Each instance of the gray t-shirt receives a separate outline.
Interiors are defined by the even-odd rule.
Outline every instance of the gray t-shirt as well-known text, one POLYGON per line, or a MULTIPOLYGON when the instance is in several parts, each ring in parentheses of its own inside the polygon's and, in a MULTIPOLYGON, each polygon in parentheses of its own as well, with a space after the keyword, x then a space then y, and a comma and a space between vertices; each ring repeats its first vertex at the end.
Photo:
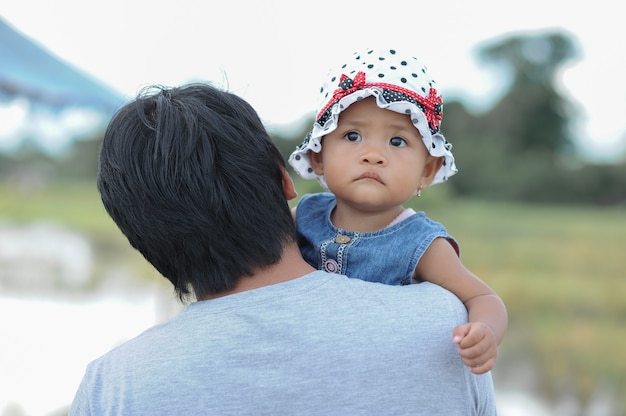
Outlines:
POLYGON ((436 285, 425 283, 401 287, 367 282, 317 271, 294 280, 211 300, 193 303, 173 319, 149 329, 137 337, 114 349, 89 365, 70 410, 70 415, 429 415, 496 415, 491 374, 473 375, 462 362, 452 339, 452 328, 468 319, 465 308, 455 296, 436 285))

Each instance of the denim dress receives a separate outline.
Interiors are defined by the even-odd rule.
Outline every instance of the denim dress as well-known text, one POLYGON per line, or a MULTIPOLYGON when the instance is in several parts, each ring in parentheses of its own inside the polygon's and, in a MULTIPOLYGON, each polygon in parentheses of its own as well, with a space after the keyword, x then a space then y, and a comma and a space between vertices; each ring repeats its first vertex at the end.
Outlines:
POLYGON ((410 284, 416 267, 423 254, 434 240, 439 237, 446 238, 459 255, 458 244, 447 232, 444 226, 430 219, 422 212, 418 212, 393 225, 374 232, 354 232, 335 227, 331 222, 330 215, 336 204, 335 196, 330 193, 318 193, 303 196, 297 206, 296 223, 299 245, 305 260, 312 266, 321 270, 367 281, 396 285, 410 284))

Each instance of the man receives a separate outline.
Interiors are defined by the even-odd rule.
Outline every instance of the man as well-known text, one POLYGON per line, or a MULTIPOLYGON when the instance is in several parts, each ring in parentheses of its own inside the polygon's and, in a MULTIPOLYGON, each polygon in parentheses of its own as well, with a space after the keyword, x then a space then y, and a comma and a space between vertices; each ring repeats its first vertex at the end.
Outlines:
POLYGON ((450 292, 428 283, 400 287, 375 284, 315 270, 301 258, 288 202, 297 196, 283 161, 254 110, 241 98, 208 85, 195 84, 174 88, 157 88, 142 94, 115 114, 105 133, 99 160, 98 187, 106 210, 130 242, 174 287, 181 299, 196 299, 178 316, 152 328, 89 364, 71 408, 70 415, 295 415, 495 415, 491 374, 473 375, 463 363, 452 340, 452 329, 468 317, 462 304, 450 292))

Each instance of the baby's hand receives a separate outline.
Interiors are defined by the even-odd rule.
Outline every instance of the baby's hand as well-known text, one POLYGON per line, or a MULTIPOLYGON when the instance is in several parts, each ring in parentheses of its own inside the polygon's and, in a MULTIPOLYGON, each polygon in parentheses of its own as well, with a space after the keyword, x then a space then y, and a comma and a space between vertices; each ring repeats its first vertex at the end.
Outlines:
POLYGON ((453 331, 453 342, 459 346, 459 353, 465 365, 467 365, 474 374, 482 374, 491 370, 495 365, 497 359, 498 347, 496 337, 491 328, 486 324, 482 322, 470 322, 456 327, 453 331))

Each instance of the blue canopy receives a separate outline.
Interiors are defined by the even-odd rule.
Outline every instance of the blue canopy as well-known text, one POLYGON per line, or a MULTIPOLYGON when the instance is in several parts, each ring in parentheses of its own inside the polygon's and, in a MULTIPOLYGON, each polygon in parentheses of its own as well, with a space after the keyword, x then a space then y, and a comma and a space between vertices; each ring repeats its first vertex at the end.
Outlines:
POLYGON ((45 106, 55 110, 60 110, 67 107, 87 107, 108 114, 112 113, 116 110, 125 102, 125 98, 68 64, 62 61, 31 40, 19 33, 0 18, 0 101, 9 101, 21 96, 27 98, 32 104, 45 106))

